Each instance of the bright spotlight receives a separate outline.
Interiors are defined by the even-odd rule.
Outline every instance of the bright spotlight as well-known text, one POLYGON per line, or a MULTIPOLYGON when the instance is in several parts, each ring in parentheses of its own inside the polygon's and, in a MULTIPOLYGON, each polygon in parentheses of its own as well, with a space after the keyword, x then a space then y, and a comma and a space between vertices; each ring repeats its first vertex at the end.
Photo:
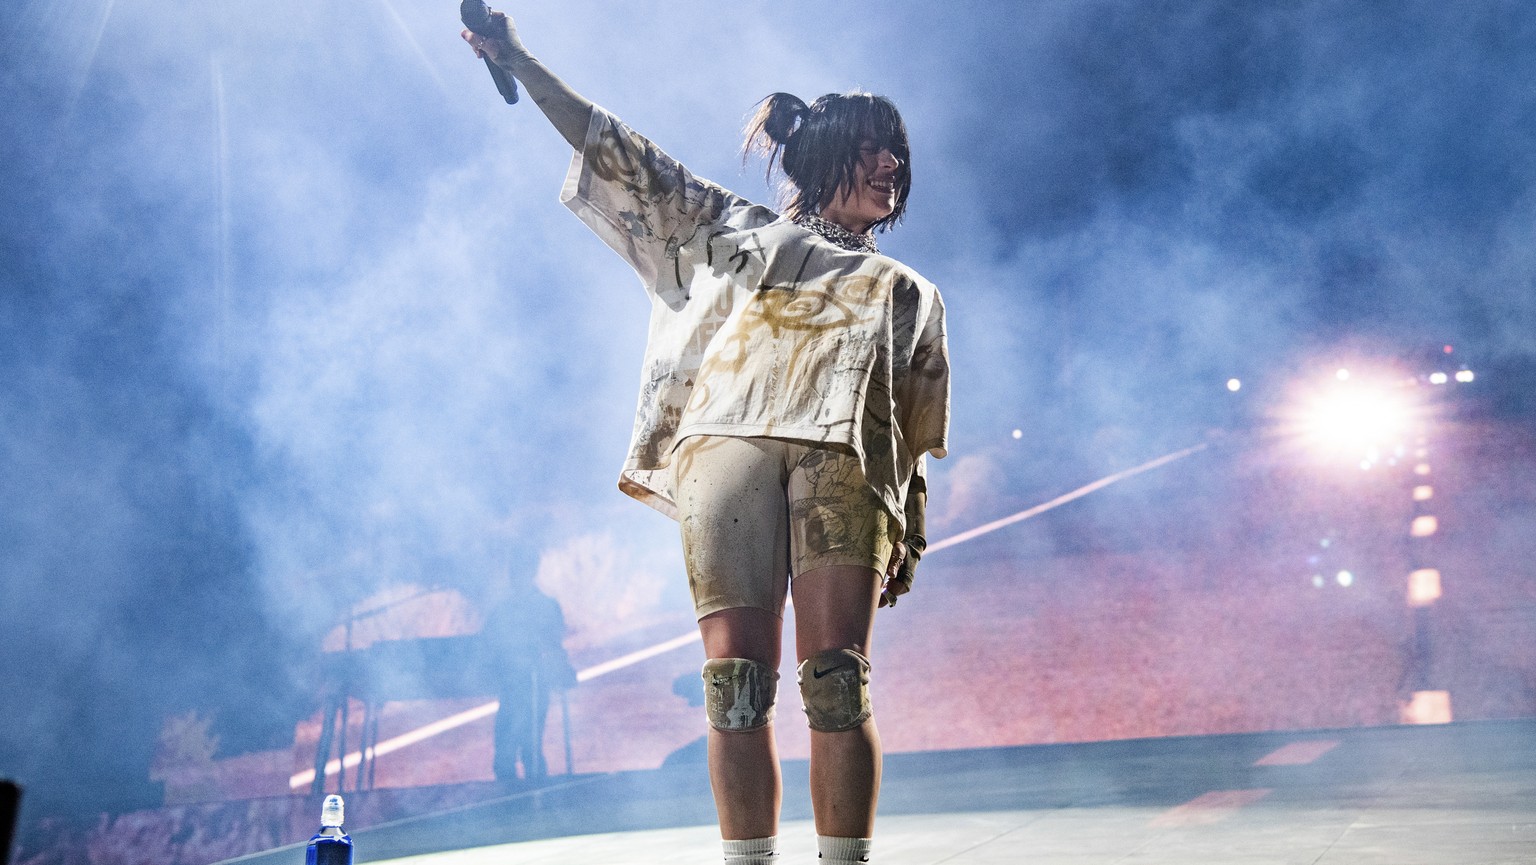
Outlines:
POLYGON ((1400 389, 1370 386, 1359 382, 1341 384, 1305 400, 1296 411, 1297 430, 1312 448, 1359 460, 1363 469, 1374 462, 1373 456, 1392 449, 1408 434, 1413 413, 1405 392, 1400 389))
POLYGON ((1354 576, 1349 570, 1342 570, 1337 573, 1336 578, 1337 583, 1342 587, 1348 587, 1352 585, 1354 581, 1354 576))
POLYGON ((1022 429, 1014 429, 1011 434, 1013 439, 1018 440, 1022 438, 1022 429))
POLYGON ((1310 452, 1313 458, 1334 465, 1371 473, 1398 464, 1417 439, 1421 445, 1432 405, 1429 392, 1415 385, 1424 380, 1406 377, 1401 370, 1390 366, 1371 366, 1363 362, 1349 366, 1325 367, 1291 384, 1286 401, 1275 409, 1273 431, 1283 437, 1291 447, 1310 452))
POLYGON ((1433 373, 1429 376, 1430 383, 1436 385, 1441 385, 1447 383, 1448 377, 1446 373, 1437 371, 1433 373))
POLYGON ((1225 385, 1230 392, 1236 392, 1240 390, 1242 386, 1242 384, 1240 380, 1236 378, 1230 378, 1225 385))
POLYGON ((1474 375, 1472 371, 1468 370, 1461 370, 1456 373, 1455 376, 1456 381, 1463 383, 1469 383, 1474 381, 1474 375))

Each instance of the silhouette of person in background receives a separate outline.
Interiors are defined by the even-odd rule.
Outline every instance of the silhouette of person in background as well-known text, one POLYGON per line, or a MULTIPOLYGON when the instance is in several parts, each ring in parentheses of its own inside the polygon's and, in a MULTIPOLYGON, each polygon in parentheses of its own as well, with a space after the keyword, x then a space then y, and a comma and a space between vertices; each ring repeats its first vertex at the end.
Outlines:
POLYGON ((495 721, 493 770, 497 781, 532 780, 547 776, 548 770, 542 747, 551 691, 569 689, 576 684, 575 672, 564 649, 565 624, 561 607, 553 598, 539 590, 530 577, 510 571, 491 588, 483 631, 487 652, 497 676, 499 707, 495 721))

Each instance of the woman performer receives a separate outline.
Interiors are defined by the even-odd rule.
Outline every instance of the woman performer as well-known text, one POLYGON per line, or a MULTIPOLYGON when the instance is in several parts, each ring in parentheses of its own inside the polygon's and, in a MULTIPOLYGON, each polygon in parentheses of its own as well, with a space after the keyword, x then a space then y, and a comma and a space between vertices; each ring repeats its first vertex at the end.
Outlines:
POLYGON ((527 52, 509 18, 496 11, 489 38, 463 32, 476 53, 515 76, 576 152, 561 200, 637 270, 653 303, 635 430, 620 489, 678 520, 703 643, 710 776, 728 863, 771 865, 776 856, 781 780, 772 728, 786 591, 794 594, 799 689, 811 731, 811 791, 821 860, 867 862, 882 760, 868 692, 873 612, 909 590, 923 548, 924 455, 945 456, 948 417, 949 373, 942 300, 934 287, 910 269, 878 252, 873 234, 901 218, 911 185, 908 140, 900 115, 889 100, 861 93, 826 95, 809 105, 784 92, 766 98, 748 127, 746 149, 760 149, 788 177, 785 218, 694 175, 615 118, 576 93, 527 52))

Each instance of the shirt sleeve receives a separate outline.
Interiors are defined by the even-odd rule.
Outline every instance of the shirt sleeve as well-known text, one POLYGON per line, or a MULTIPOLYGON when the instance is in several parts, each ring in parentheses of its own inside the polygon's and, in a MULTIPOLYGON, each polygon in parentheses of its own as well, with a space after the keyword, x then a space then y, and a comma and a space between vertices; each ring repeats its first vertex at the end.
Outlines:
POLYGON ((946 456, 950 405, 950 362, 948 353, 944 303, 936 291, 918 336, 908 376, 909 390, 905 431, 914 456, 932 453, 937 459, 946 456))
POLYGON ((635 269, 645 286, 674 308, 687 299, 686 281, 677 262, 680 250, 706 227, 721 222, 731 207, 744 202, 720 186, 692 174, 682 165, 605 110, 594 106, 584 146, 574 157, 562 193, 562 202, 635 269))

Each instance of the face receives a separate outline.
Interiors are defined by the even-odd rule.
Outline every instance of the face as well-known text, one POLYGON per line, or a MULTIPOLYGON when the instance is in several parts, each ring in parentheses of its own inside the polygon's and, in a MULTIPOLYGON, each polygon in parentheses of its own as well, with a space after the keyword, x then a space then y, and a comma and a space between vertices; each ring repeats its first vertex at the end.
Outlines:
POLYGON ((852 178, 844 183, 821 210, 822 217, 855 233, 863 233, 874 223, 890 215, 896 208, 898 191, 897 174, 901 164, 888 148, 866 141, 860 146, 860 156, 852 178))

